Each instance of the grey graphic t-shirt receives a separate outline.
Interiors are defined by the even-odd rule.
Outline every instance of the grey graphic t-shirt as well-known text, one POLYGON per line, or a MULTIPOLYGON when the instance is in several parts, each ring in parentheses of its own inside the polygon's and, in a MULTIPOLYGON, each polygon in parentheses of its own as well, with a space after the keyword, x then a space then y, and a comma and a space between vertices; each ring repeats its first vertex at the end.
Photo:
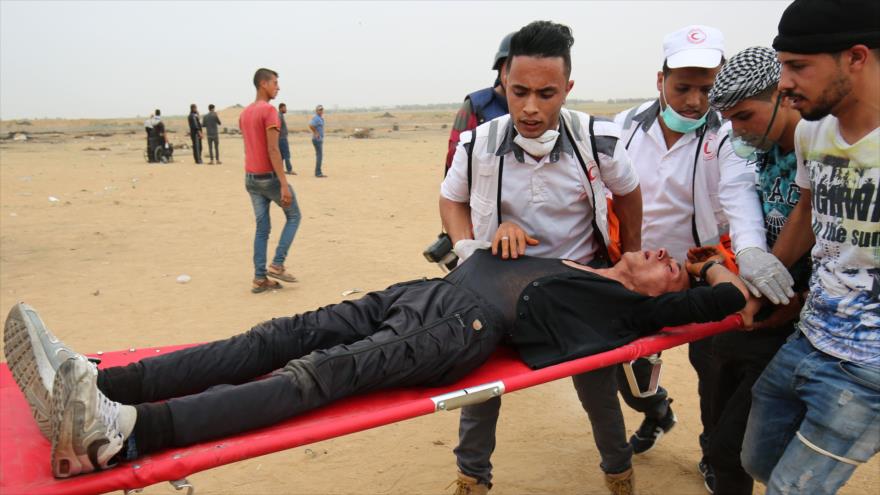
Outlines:
POLYGON ((802 312, 800 328, 817 349, 839 358, 880 368, 880 127, 853 144, 849 144, 840 136, 838 122, 832 115, 819 121, 802 121, 796 131, 795 139, 798 168, 796 183, 802 189, 809 189, 812 194, 812 227, 817 241, 812 251, 813 267, 810 284, 811 292, 802 312))

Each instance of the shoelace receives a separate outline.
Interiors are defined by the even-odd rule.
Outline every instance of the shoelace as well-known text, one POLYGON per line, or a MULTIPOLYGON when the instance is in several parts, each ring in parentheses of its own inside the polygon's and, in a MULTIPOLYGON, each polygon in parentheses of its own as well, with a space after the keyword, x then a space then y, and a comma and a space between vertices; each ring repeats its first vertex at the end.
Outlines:
POLYGON ((118 427, 119 403, 110 400, 102 393, 99 391, 97 392, 99 402, 98 407, 98 411, 101 417, 103 424, 106 425, 108 436, 112 436, 121 435, 118 427))
MULTIPOLYGON (((105 433, 109 439, 116 436, 122 436, 119 430, 118 421, 120 408, 120 404, 107 398, 101 391, 96 388, 95 392, 97 395, 97 411, 102 423, 105 427, 105 433)), ((97 367, 90 364, 92 368, 91 372, 97 376, 97 367)))

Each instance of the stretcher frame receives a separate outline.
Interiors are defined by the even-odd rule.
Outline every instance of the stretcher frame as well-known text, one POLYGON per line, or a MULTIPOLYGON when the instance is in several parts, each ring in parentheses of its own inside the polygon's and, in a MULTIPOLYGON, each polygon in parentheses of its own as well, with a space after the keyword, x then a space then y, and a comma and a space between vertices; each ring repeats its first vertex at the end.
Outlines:
MULTIPOLYGON (((670 348, 741 327, 742 319, 736 314, 719 322, 672 327, 609 351, 536 370, 529 369, 510 348, 502 347, 482 366, 467 377, 449 387, 390 389, 345 399, 269 427, 184 448, 170 449, 129 462, 108 470, 64 479, 54 479, 50 467, 50 444, 40 433, 23 396, 17 387, 5 362, 0 367, 0 492, 61 495, 92 494, 120 490, 132 494, 148 486, 167 481, 178 490, 187 490, 187 495, 195 494, 194 486, 186 478, 191 474, 238 461, 300 446, 444 410, 448 411, 522 389, 615 364, 630 364, 639 357, 649 356, 670 348)), ((122 365, 164 352, 169 352, 189 346, 176 346, 103 353, 101 367, 122 365)), ((639 391, 633 375, 630 385, 639 394, 648 394, 658 386, 660 363, 658 359, 648 391, 639 391)))

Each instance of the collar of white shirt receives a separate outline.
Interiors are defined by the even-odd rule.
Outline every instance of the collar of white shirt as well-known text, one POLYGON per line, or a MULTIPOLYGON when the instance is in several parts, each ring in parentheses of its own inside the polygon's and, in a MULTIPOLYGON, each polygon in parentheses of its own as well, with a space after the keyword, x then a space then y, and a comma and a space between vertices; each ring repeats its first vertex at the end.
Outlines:
MULTIPOLYGON (((496 156, 502 156, 512 152, 516 160, 521 163, 525 163, 524 150, 513 141, 517 134, 512 119, 509 120, 502 140, 496 152, 496 156)), ((567 153, 570 157, 574 158, 574 151, 572 143, 568 138, 568 133, 562 128, 553 148, 549 154, 549 162, 554 163, 558 162, 562 152, 567 153)))

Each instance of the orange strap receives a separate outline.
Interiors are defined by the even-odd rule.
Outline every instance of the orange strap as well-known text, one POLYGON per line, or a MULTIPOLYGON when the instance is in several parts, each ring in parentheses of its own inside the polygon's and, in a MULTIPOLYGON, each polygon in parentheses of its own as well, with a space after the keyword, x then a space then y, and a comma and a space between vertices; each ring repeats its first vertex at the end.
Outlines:
MULTIPOLYGON (((617 263, 620 259, 622 254, 620 238, 620 223, 618 218, 613 209, 613 200, 607 197, 608 215, 608 228, 609 244, 608 249, 610 258, 612 263, 617 263)), ((725 259, 724 266, 734 274, 738 274, 738 268, 735 262, 735 255, 731 247, 731 240, 729 234, 725 234, 720 237, 720 242, 717 247, 725 259)))

